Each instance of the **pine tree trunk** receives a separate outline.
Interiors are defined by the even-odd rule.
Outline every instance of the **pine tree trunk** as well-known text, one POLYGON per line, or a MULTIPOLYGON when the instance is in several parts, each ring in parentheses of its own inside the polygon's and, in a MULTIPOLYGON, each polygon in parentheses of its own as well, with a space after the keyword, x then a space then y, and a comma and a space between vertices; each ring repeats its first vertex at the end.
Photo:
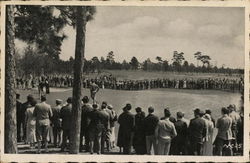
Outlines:
POLYGON ((85 39, 86 23, 85 16, 85 12, 86 8, 84 7, 78 7, 80 6, 76 7, 77 16, 76 29, 76 42, 75 51, 74 72, 74 77, 73 94, 72 115, 72 125, 70 135, 70 152, 71 154, 75 154, 79 153, 80 137, 80 132, 81 112, 81 100, 82 84, 83 66, 84 62, 83 57, 84 59, 85 39))
POLYGON ((11 6, 6 6, 6 42, 5 49, 6 47, 5 62, 5 137, 4 152, 7 153, 18 153, 17 149, 17 145, 16 120, 16 103, 15 82, 15 59, 14 57, 15 53, 14 48, 15 50, 14 37, 14 14, 13 6, 9 5, 11 6))

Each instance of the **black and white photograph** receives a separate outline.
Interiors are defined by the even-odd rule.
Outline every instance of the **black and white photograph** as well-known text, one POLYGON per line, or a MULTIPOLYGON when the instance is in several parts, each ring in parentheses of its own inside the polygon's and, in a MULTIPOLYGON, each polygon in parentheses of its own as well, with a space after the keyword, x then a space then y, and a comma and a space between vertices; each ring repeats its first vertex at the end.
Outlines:
POLYGON ((248 16, 246 3, 233 4, 211 3, 206 6, 201 3, 177 3, 173 5, 143 2, 135 4, 126 2, 121 3, 101 2, 69 3, 65 2, 55 3, 38 2, 6 3, 1 4, 4 17, 2 19, 3 48, 1 58, 1 116, 2 120, 1 131, 1 155, 15 154, 22 159, 49 158, 75 155, 82 158, 87 157, 95 158, 106 157, 111 161, 115 158, 128 157, 119 161, 124 161, 136 157, 144 159, 157 157, 167 162, 170 157, 177 158, 181 161, 206 158, 224 161, 232 159, 246 161, 249 156, 249 130, 248 126, 249 116, 249 104, 248 81, 249 65, 247 26, 248 16))

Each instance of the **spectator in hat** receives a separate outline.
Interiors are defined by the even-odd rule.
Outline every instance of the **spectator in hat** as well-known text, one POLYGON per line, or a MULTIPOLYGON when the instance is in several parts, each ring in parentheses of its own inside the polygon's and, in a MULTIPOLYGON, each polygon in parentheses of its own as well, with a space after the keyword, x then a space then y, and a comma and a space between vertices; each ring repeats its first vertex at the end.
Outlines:
POLYGON ((157 152, 158 155, 169 155, 170 148, 171 146, 171 142, 173 138, 177 136, 177 133, 174 125, 169 119, 171 115, 169 109, 164 109, 164 119, 160 120, 157 125, 155 131, 155 137, 158 145, 157 152))
POLYGON ((177 112, 177 121, 174 123, 177 134, 178 135, 174 138, 173 139, 171 146, 172 151, 174 155, 185 155, 186 153, 187 138, 188 134, 187 136, 188 130, 187 132, 188 127, 187 123, 183 120, 184 114, 183 112, 177 112))
POLYGON ((146 138, 146 144, 147 154, 151 154, 151 149, 153 145, 154 153, 155 154, 157 154, 157 148, 155 134, 155 129, 158 123, 159 119, 158 117, 154 115, 154 109, 152 106, 148 108, 148 114, 144 121, 144 126, 146 138))
POLYGON ((111 112, 113 118, 110 123, 111 136, 110 139, 111 144, 111 148, 114 148, 115 146, 115 137, 116 139, 115 132, 115 124, 118 119, 116 112, 114 110, 112 105, 110 104, 109 103, 108 108, 111 112))
POLYGON ((120 124, 118 134, 118 145, 119 147, 123 147, 123 154, 131 154, 132 140, 134 132, 134 128, 135 118, 133 114, 130 111, 132 108, 131 104, 127 103, 129 104, 126 104, 124 111, 118 118, 118 123, 120 124))
POLYGON ((84 146, 86 151, 89 151, 89 127, 91 119, 90 118, 90 114, 93 110, 93 108, 91 104, 89 104, 89 98, 88 96, 84 96, 82 100, 83 104, 82 108, 81 112, 82 110, 81 119, 81 124, 80 141, 80 150, 81 152, 84 148, 84 146), (83 146, 83 137, 85 138, 85 143, 84 141, 85 146, 84 144, 83 146))
POLYGON ((62 139, 61 152, 64 152, 67 144, 68 139, 69 140, 71 125, 72 117, 71 119, 72 115, 72 97, 69 97, 67 100, 67 104, 61 108, 60 114, 62 121, 63 138, 62 139))
POLYGON ((36 135, 38 144, 38 148, 37 153, 40 153, 41 151, 41 143, 43 140, 45 147, 45 151, 47 154, 48 150, 48 138, 50 123, 50 119, 53 115, 52 110, 50 105, 46 103, 46 96, 42 95, 41 98, 41 103, 40 103, 36 105, 33 114, 35 118, 36 116, 36 135))
POLYGON ((190 145, 190 149, 189 150, 191 155, 201 155, 202 149, 203 138, 206 136, 206 126, 205 122, 201 117, 201 112, 199 108, 198 108, 194 110, 194 114, 195 118, 191 119, 188 130, 189 136, 190 145))
POLYGON ((229 110, 227 108, 223 107, 221 110, 221 112, 222 116, 217 120, 216 128, 218 129, 218 133, 215 140, 214 145, 215 143, 215 154, 219 156, 222 156, 222 152, 224 144, 225 145, 229 145, 231 140, 233 139, 232 131, 231 130, 232 124, 232 120, 229 116, 229 110))
POLYGON ((135 121, 135 126, 134 133, 133 144, 136 154, 145 154, 146 152, 146 141, 144 129, 144 124, 145 114, 142 110, 142 108, 138 107, 134 110, 136 110, 135 121))
POLYGON ((61 140, 62 128, 62 120, 60 114, 60 113, 62 106, 62 100, 60 99, 56 99, 56 106, 52 108, 53 115, 51 119, 53 131, 53 139, 54 137, 53 142, 55 147, 58 147, 60 145, 62 138, 61 140))

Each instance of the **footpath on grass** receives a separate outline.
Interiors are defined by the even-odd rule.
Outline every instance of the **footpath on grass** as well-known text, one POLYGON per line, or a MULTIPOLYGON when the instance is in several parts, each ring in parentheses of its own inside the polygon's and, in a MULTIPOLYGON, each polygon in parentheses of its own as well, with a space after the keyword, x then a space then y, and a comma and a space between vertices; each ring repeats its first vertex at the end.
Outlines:
MULTIPOLYGON (((28 144, 24 144, 22 141, 22 143, 18 143, 18 154, 36 154, 37 149, 35 147, 31 148, 30 147, 28 144)), ((48 145, 49 152, 47 153, 46 153, 44 149, 41 150, 41 154, 62 154, 66 155, 64 154, 69 154, 69 151, 67 149, 63 152, 59 151, 62 149, 59 147, 55 147, 51 144, 48 145)), ((109 152, 107 151, 106 151, 103 153, 107 155, 116 154, 114 155, 120 154, 119 149, 118 147, 116 147, 112 148, 109 152)), ((79 152, 80 155, 90 155, 90 153, 83 150, 83 152, 79 152)), ((95 152, 94 154, 96 154, 95 152)))

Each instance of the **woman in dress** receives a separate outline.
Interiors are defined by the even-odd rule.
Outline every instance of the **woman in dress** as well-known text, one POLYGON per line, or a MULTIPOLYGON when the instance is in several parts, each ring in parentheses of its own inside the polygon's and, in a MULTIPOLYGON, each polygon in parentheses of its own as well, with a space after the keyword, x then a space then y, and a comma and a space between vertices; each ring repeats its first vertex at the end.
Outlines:
POLYGON ((209 114, 205 114, 204 117, 205 121, 206 119, 207 128, 208 126, 206 135, 205 140, 203 146, 203 155, 206 156, 212 156, 213 154, 213 142, 212 144, 213 137, 213 133, 214 125, 212 121, 211 116, 209 114))
POLYGON ((26 119, 26 123, 24 124, 28 125, 26 127, 27 143, 31 145, 30 146, 31 148, 35 146, 36 140, 36 136, 35 132, 36 130, 35 128, 36 124, 36 120, 34 116, 33 117, 33 113, 36 103, 38 103, 34 100, 33 100, 27 109, 25 114, 26 119))

